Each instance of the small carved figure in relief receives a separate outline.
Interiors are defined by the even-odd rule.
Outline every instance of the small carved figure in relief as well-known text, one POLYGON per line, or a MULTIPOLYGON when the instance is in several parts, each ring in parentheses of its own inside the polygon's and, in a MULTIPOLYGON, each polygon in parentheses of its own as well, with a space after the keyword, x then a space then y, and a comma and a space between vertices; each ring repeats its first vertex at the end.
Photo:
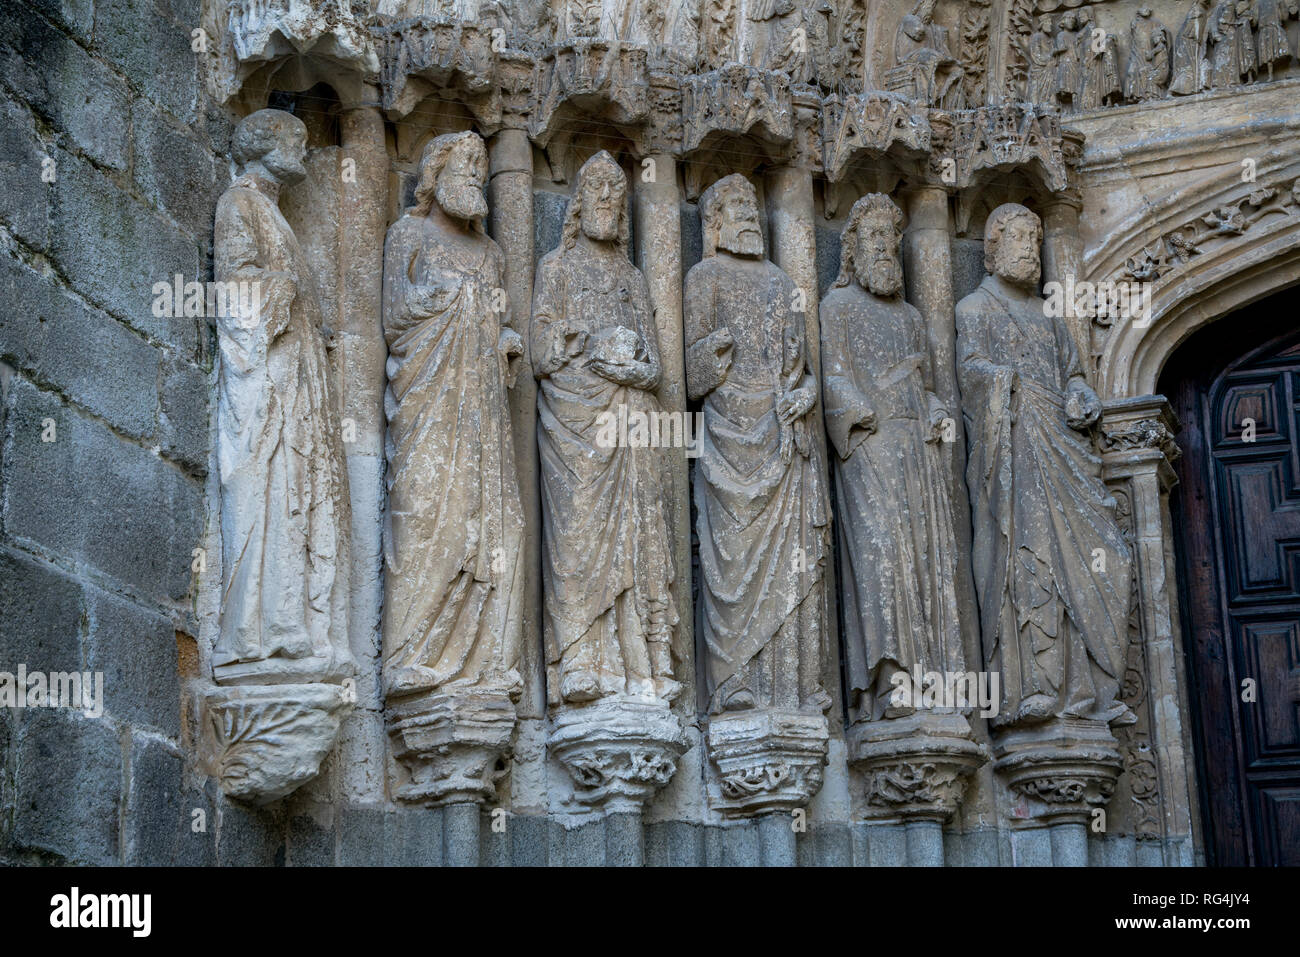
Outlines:
POLYGON ((935 23, 933 17, 934 0, 918 0, 916 7, 901 19, 895 39, 895 66, 891 73, 890 89, 902 88, 914 99, 932 106, 948 109, 961 109, 964 105, 962 67, 950 51, 947 29, 935 23))
POLYGON ((1053 53, 1056 64, 1056 97, 1060 104, 1067 108, 1074 107, 1081 76, 1081 66, 1078 53, 1080 32, 1076 13, 1069 11, 1062 15, 1058 23, 1058 29, 1054 39, 1053 53))
POLYGON ((1259 0, 1258 9, 1259 31, 1257 37, 1258 65, 1268 70, 1268 80, 1272 80, 1275 67, 1283 65, 1292 58, 1284 23, 1287 10, 1280 6, 1284 0, 1259 0))
POLYGON ((736 173, 715 183, 700 198, 705 257, 688 274, 685 287, 686 372, 689 397, 703 401, 703 429, 695 485, 703 636, 708 653, 707 676, 711 713, 766 708, 823 712, 831 700, 822 687, 826 560, 830 549, 829 507, 823 469, 813 431, 818 385, 807 363, 804 316, 797 307, 798 287, 780 268, 765 258, 755 190, 743 176, 736 173))
POLYGON ((1194 0, 1174 40, 1170 93, 1177 95, 1191 95, 1210 87, 1210 64, 1208 56, 1208 46, 1210 27, 1210 0, 1194 0))
POLYGON ((1253 29, 1256 18, 1250 0, 1222 0, 1211 15, 1209 37, 1210 85, 1217 90, 1255 81, 1257 75, 1258 65, 1253 29))
POLYGON ((1042 15, 1036 22, 1036 27, 1024 43, 1024 57, 1027 65, 1026 86, 1026 100, 1034 104, 1054 106, 1058 104, 1055 96, 1057 79, 1050 16, 1042 15))
POLYGON ((1036 214, 1021 206, 1007 203, 991 212, 985 228, 985 259, 990 275, 956 307, 958 372, 969 447, 967 479, 972 501, 974 567, 987 667, 1001 672, 1004 698, 996 724, 1029 724, 1069 716, 1121 724, 1135 719, 1119 697, 1127 644, 1131 592, 1129 548, 1114 519, 1114 502, 1103 484, 1090 433, 1102 412, 1099 398, 1085 380, 1071 333, 1035 293, 1040 273, 1041 224, 1036 214))
POLYGON ((580 703, 618 694, 669 701, 681 690, 672 676, 671 640, 678 620, 675 601, 666 452, 637 441, 610 438, 611 423, 645 421, 663 414, 655 392, 661 376, 660 354, 646 279, 628 259, 627 179, 609 153, 602 151, 582 165, 565 220, 560 245, 541 260, 537 273, 530 338, 538 389, 538 428, 543 514, 544 629, 550 702, 580 703))
POLYGON ((902 213, 887 196, 872 193, 855 203, 843 234, 841 271, 820 309, 827 429, 834 451, 841 585, 850 713, 855 720, 877 720, 907 711, 890 705, 894 675, 913 669, 952 673, 965 670, 954 580, 956 548, 951 500, 940 444, 950 411, 934 392, 930 352, 922 314, 904 299, 900 249, 902 213))
POLYGON ((1078 13, 1078 38, 1079 85, 1075 100, 1075 109, 1081 111, 1091 110, 1117 102, 1121 94, 1117 41, 1112 35, 1096 26, 1091 7, 1084 7, 1078 13))
POLYGON ((350 508, 339 417, 332 391, 320 306, 309 263, 278 206, 281 187, 305 178, 306 126, 290 113, 267 109, 240 120, 231 147, 241 174, 217 202, 213 269, 217 282, 249 283, 248 308, 217 318, 220 359, 217 423, 223 581, 219 635, 212 658, 217 681, 263 683, 338 680, 353 673, 347 631, 350 508))
POLYGON ((1139 9, 1130 26, 1130 47, 1125 78, 1125 99, 1131 103, 1153 99, 1160 96, 1169 77, 1170 65, 1169 33, 1161 22, 1153 18, 1151 8, 1143 6, 1139 9))
POLYGON ((523 685, 518 671, 524 578, 523 509, 514 460, 507 390, 523 347, 504 294, 504 257, 498 245, 485 234, 487 158, 484 142, 472 131, 436 137, 424 150, 414 204, 389 230, 385 245, 383 328, 388 350, 385 405, 388 506, 385 534, 384 678, 389 696, 453 686, 518 695, 523 685))

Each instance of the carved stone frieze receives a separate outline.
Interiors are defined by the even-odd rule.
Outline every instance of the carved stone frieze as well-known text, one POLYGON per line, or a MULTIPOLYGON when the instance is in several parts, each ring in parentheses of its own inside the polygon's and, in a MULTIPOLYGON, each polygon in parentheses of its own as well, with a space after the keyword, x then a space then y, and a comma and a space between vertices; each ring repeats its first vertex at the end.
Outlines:
POLYGON ((848 733, 849 763, 864 779, 865 815, 870 819, 946 820, 959 808, 967 783, 976 770, 989 760, 987 749, 973 740, 969 721, 958 712, 918 711, 906 716, 852 725, 848 733))
POLYGON ((683 152, 688 154, 701 147, 710 134, 752 135, 767 142, 783 146, 790 143, 795 134, 794 109, 788 77, 735 62, 717 70, 684 78, 682 85, 683 152))
POLYGON ((645 49, 594 39, 576 39, 555 49, 541 60, 538 86, 530 124, 530 135, 542 146, 555 134, 555 121, 563 106, 571 104, 607 122, 627 126, 635 126, 646 121, 650 113, 648 55, 645 49))
MULTIPOLYGON (((453 19, 418 18, 376 25, 372 30, 381 65, 381 87, 384 107, 404 113, 412 109, 428 90, 427 86, 408 93, 408 82, 415 77, 425 80, 434 88, 446 91, 457 91, 469 101, 495 97, 497 93, 497 59, 492 47, 494 23, 468 23, 453 19)), ((476 114, 499 112, 499 103, 476 103, 476 114)))
POLYGON ((717 770, 716 790, 710 789, 710 805, 727 815, 749 815, 804 806, 821 787, 828 740, 828 725, 824 715, 767 709, 714 715, 709 720, 707 740, 710 756, 717 770))
POLYGON ((895 150, 905 155, 922 155, 930 151, 932 133, 927 111, 918 109, 904 98, 892 94, 874 92, 846 96, 843 100, 830 96, 823 104, 823 119, 824 166, 828 180, 837 182, 857 157, 883 155, 895 150))

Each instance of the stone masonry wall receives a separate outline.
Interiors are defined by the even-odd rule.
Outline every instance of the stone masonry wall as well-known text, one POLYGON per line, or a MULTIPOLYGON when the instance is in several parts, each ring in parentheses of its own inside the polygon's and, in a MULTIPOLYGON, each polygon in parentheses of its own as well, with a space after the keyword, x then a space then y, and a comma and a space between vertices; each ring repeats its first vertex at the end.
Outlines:
POLYGON ((192 554, 203 529, 212 354, 204 319, 155 318, 151 309, 154 282, 211 278, 211 221, 216 199, 228 181, 229 121, 206 105, 189 37, 199 18, 199 0, 7 0, 0 28, 0 671, 103 671, 105 695, 102 717, 48 708, 0 709, 0 862, 159 863, 209 860, 215 821, 194 833, 192 809, 208 807, 203 794, 183 795, 183 754, 189 729, 181 708, 182 684, 196 666, 192 554))

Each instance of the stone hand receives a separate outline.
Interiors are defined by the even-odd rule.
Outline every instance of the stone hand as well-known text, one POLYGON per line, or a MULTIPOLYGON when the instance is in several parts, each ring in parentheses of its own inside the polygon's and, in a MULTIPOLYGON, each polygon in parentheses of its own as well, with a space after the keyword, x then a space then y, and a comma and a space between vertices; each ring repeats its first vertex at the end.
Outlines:
POLYGON ((503 327, 500 332, 498 343, 498 349, 500 353, 509 358, 523 355, 524 349, 522 337, 513 329, 509 327, 503 327))
POLYGON ((951 419, 947 409, 935 406, 930 412, 930 432, 926 442, 933 443, 939 443, 942 439, 946 423, 951 419))
POLYGON ((729 329, 721 328, 709 334, 707 338, 714 356, 715 369, 719 383, 724 380, 732 364, 734 344, 734 339, 729 329))
POLYGON ((1068 389, 1065 407, 1067 423, 1071 428, 1081 431, 1093 425, 1099 420, 1102 411, 1101 402, 1095 391, 1086 385, 1081 384, 1068 389))
POLYGON ((608 380, 618 385, 640 388, 646 388, 653 382, 652 369, 649 363, 638 360, 617 360, 594 358, 588 362, 589 367, 608 380))
POLYGON ((785 393, 779 397, 777 404, 778 417, 784 422, 789 422, 801 417, 811 410, 815 402, 816 397, 814 391, 807 386, 798 388, 785 393))

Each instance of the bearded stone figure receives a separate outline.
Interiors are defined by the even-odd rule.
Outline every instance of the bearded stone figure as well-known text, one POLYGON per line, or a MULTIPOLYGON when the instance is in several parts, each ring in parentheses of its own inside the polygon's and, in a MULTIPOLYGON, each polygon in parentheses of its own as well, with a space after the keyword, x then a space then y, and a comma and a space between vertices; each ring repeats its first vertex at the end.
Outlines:
POLYGON ((965 670, 954 583, 956 551, 951 503, 940 446, 949 411, 935 393, 929 347, 921 313, 904 300, 900 250, 902 213, 887 195, 872 194, 857 200, 842 236, 842 270, 820 308, 826 418, 834 456, 849 703, 854 720, 872 721, 907 713, 909 706, 891 702, 892 677, 917 666, 921 671, 958 672, 965 670))
POLYGON ((628 259, 627 180, 612 156, 602 150, 581 167, 558 247, 541 260, 537 275, 530 332, 532 354, 539 383, 538 433, 543 503, 543 578, 549 698, 552 704, 588 702, 616 694, 668 702, 681 688, 672 676, 671 639, 678 620, 672 590, 674 578, 664 450, 608 439, 609 424, 623 415, 630 422, 662 414, 655 392, 662 369, 646 279, 628 259))
POLYGON ((483 231, 487 154, 482 140, 472 131, 436 137, 424 150, 414 206, 389 229, 385 245, 383 327, 388 346, 386 410, 389 507, 385 553, 384 665, 387 694, 397 695, 451 684, 490 688, 517 696, 524 551, 522 506, 513 456, 507 390, 513 379, 512 363, 522 354, 522 339, 513 328, 504 289, 502 251, 483 231))
POLYGON ((829 543, 829 510, 821 463, 813 437, 817 382, 807 365, 804 314, 794 308, 798 288, 780 268, 764 258, 755 188, 736 173, 713 184, 700 199, 705 256, 687 275, 684 299, 688 396, 703 401, 703 434, 695 484, 704 638, 708 651, 707 676, 711 713, 769 707, 820 714, 831 702, 821 685, 825 567, 829 543))
POLYGON ((214 243, 214 271, 217 282, 242 284, 239 307, 217 318, 219 349, 217 456, 220 486, 222 573, 220 631, 212 656, 215 681, 227 687, 208 695, 209 712, 219 751, 219 771, 228 794, 260 802, 284 795, 313 775, 333 742, 344 700, 341 687, 324 688, 312 683, 337 683, 354 674, 347 640, 349 503, 338 413, 331 390, 321 310, 307 259, 278 206, 281 187, 304 179, 307 130, 300 120, 280 110, 261 110, 241 120, 233 136, 232 153, 241 173, 217 204, 214 243))
POLYGON ((995 725, 1029 725, 1064 716, 1117 724, 1133 722, 1133 713, 1118 699, 1128 633, 1130 590, 1130 554, 1114 518, 1114 501, 1107 495, 1089 431, 1102 414, 1100 400, 1084 379, 1073 339, 1061 319, 1050 314, 1036 291, 1040 273, 1041 222, 1035 214, 1022 206, 1007 203, 990 213, 985 230, 985 259, 990 275, 956 307, 958 372, 969 447, 967 478, 973 510, 973 559, 987 667, 1001 671, 1004 695, 995 725))

